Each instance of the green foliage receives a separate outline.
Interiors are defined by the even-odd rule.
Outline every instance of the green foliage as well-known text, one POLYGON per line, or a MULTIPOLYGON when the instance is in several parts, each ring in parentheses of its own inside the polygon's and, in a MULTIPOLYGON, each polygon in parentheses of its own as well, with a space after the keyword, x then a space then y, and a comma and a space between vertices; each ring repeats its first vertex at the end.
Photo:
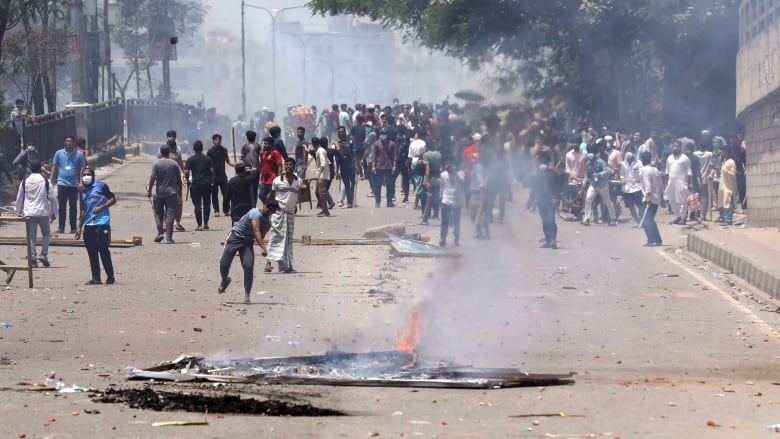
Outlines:
POLYGON ((6 60, 5 73, 19 86, 21 94, 27 96, 32 83, 45 73, 65 65, 67 60, 67 51, 69 47, 69 32, 62 28, 45 28, 38 26, 25 30, 17 29, 7 34, 3 43, 6 60))
MULTIPOLYGON (((64 65, 68 61, 69 34, 64 27, 66 15, 70 2, 66 0, 13 0, 0 2, 0 13, 8 13, 0 21, 0 25, 6 23, 0 36, 2 49, 2 72, 4 79, 10 80, 17 87, 16 93, 32 103, 37 115, 44 112, 43 82, 48 75, 55 76, 56 69, 64 65)), ((56 88, 50 94, 56 97, 56 88)), ((50 102, 50 110, 54 104, 50 102)))
POLYGON ((563 98, 575 112, 590 108, 618 114, 621 120, 638 123, 653 101, 668 88, 701 90, 712 85, 711 79, 732 77, 737 44, 738 0, 465 0, 312 0, 307 4, 317 14, 353 14, 366 17, 401 31, 405 38, 417 40, 423 46, 443 51, 476 66, 500 60, 495 80, 497 87, 506 89, 522 83, 533 97, 563 98), (701 74, 694 80, 680 80, 691 75, 692 70, 701 74))
MULTIPOLYGON (((122 12, 122 21, 113 29, 112 37, 124 51, 125 60, 131 71, 131 75, 140 73, 155 64, 151 55, 151 44, 160 37, 159 32, 167 31, 179 37, 179 44, 187 44, 187 38, 196 34, 203 22, 207 9, 194 0, 119 0, 122 12), (165 17, 170 17, 170 21, 166 22, 165 17)), ((149 83, 147 91, 154 87, 149 83)))

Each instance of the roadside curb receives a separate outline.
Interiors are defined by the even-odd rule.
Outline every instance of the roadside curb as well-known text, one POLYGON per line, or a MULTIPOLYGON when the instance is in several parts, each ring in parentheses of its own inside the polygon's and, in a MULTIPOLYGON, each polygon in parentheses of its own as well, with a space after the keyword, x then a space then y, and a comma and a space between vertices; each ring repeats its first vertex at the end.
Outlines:
POLYGON ((740 255, 723 245, 709 240, 695 233, 690 233, 687 237, 687 250, 692 252, 708 260, 729 271, 747 282, 757 288, 776 298, 780 299, 780 277, 770 271, 764 267, 751 261, 744 256, 740 255))

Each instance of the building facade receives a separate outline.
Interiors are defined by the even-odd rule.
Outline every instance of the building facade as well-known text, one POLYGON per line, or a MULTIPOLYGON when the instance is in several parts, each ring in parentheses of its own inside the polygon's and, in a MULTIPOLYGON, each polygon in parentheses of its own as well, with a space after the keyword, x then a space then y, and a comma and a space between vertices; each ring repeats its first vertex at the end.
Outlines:
POLYGON ((780 226, 780 0, 743 0, 740 5, 739 50, 737 57, 737 96, 736 109, 737 119, 744 125, 747 154, 747 181, 750 225, 756 227, 767 227, 780 226))

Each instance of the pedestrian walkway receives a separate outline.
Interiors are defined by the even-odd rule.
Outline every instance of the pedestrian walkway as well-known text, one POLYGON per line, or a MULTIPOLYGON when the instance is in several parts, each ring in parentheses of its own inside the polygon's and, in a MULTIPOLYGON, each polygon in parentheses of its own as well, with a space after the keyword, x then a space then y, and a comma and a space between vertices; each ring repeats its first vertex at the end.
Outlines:
POLYGON ((744 280, 755 287, 771 295, 776 298, 780 298, 780 235, 780 229, 774 228, 766 228, 732 227, 724 228, 711 226, 706 229, 690 232, 687 237, 687 249, 692 252, 716 264, 744 280))

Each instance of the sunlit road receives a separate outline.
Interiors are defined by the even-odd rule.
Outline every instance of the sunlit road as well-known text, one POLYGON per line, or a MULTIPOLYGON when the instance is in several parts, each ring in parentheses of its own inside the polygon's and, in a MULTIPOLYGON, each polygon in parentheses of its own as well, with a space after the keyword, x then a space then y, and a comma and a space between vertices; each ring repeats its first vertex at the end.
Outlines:
MULTIPOLYGON (((559 250, 539 249, 541 230, 539 216, 523 208, 525 192, 518 188, 504 224, 492 224, 490 241, 477 241, 464 214, 461 258, 394 258, 385 246, 296 246, 296 275, 256 273, 252 305, 238 303, 244 294, 236 280, 225 296, 216 296, 218 258, 229 219, 214 218, 211 231, 175 233, 176 245, 156 245, 148 201, 141 196, 151 162, 130 163, 106 179, 120 199, 113 212, 115 238, 144 236, 144 247, 113 250, 118 283, 110 287, 83 287, 89 267, 82 248, 52 247, 52 269, 36 270, 36 289, 29 291, 22 273, 4 293, 4 317, 15 324, 0 334, 0 353, 6 359, 0 367, 0 407, 5 411, 0 426, 14 437, 249 437, 584 437, 762 437, 768 424, 780 423, 780 394, 778 320, 775 314, 759 312, 750 302, 735 301, 726 286, 675 249, 683 245, 682 228, 661 227, 666 247, 643 248, 644 234, 624 223, 615 228, 559 222, 559 250), (144 385, 123 380, 125 366, 147 367, 186 353, 226 358, 319 354, 334 349, 349 352, 390 349, 414 306, 421 306, 423 319, 417 353, 424 361, 446 361, 483 367, 514 367, 533 373, 577 373, 576 384, 558 387, 475 390, 293 386, 229 386, 220 390, 261 398, 273 398, 346 411, 352 416, 332 418, 291 418, 209 414, 210 426, 152 428, 152 420, 203 419, 200 413, 139 411, 116 405, 95 404, 82 394, 63 396, 26 391, 18 382, 39 382, 52 370, 67 382, 101 389, 144 385), (380 300, 368 290, 379 285, 386 294, 380 300), (268 334, 278 335, 281 343, 266 341, 268 334), (84 409, 98 408, 102 414, 86 415, 84 409), (565 412, 568 417, 541 416, 565 412)), ((374 210, 365 195, 365 182, 359 182, 361 208, 336 211, 333 218, 319 219, 306 206, 296 222, 296 236, 357 237, 367 227, 399 221, 417 224, 417 212, 407 208, 374 210)), ((163 384, 160 390, 213 391, 215 386, 163 384)), ((438 220, 431 227, 409 225, 406 232, 421 232, 437 241, 438 220)), ((184 225, 192 229, 191 207, 186 206, 184 225)), ((231 276, 241 278, 236 260, 231 276)))

